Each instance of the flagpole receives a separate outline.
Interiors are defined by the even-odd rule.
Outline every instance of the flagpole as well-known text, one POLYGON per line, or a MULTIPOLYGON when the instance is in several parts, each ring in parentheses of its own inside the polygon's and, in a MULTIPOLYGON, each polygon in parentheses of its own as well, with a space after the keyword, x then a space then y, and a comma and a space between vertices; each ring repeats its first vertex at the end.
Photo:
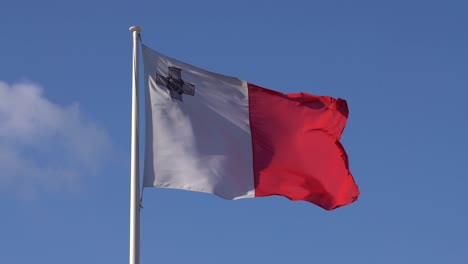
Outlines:
POLYGON ((133 26, 129 28, 133 35, 133 51, 132 82, 132 106, 131 129, 131 171, 130 210, 130 229, 129 252, 129 264, 139 264, 140 246, 140 194, 139 187, 140 189, 139 178, 139 109, 139 74, 138 70, 139 66, 138 60, 139 46, 139 35, 142 29, 136 26, 133 26))

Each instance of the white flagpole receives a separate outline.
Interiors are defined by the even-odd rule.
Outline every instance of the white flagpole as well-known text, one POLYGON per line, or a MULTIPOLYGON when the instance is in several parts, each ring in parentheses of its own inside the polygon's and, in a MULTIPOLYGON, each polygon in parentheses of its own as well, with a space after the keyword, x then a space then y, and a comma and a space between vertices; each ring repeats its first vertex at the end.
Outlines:
POLYGON ((131 171, 130 210, 130 227, 129 264, 139 264, 140 246, 140 208, 139 159, 139 92, 139 74, 138 70, 139 66, 138 60, 139 46, 139 35, 142 29, 136 26, 132 26, 129 30, 133 33, 133 46, 132 89, 132 107, 131 130, 131 171))

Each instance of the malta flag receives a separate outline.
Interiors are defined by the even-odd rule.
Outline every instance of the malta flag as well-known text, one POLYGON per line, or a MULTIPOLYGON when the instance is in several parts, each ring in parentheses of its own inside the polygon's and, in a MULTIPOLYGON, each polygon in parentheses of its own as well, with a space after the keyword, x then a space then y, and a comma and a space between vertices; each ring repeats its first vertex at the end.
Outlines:
POLYGON ((317 96, 305 93, 286 94, 263 88, 239 79, 207 71, 168 57, 142 45, 146 88, 146 136, 143 187, 154 187, 171 188, 210 193, 226 199, 233 199, 280 195, 292 200, 306 200, 329 211, 357 200, 359 190, 348 168, 348 158, 339 140, 347 120, 348 112, 346 101, 325 96, 317 96))

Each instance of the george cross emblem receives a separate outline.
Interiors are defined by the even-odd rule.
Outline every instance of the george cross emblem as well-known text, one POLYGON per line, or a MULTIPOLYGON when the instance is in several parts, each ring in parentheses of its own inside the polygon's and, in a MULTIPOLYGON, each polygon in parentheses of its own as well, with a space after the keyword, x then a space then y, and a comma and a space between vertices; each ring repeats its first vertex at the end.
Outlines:
POLYGON ((156 79, 156 84, 166 87, 169 91, 172 99, 180 101, 183 101, 182 94, 186 94, 189 95, 194 96, 195 90, 195 85, 183 81, 181 77, 181 69, 174 67, 169 67, 168 77, 162 76, 164 75, 157 74, 156 79))

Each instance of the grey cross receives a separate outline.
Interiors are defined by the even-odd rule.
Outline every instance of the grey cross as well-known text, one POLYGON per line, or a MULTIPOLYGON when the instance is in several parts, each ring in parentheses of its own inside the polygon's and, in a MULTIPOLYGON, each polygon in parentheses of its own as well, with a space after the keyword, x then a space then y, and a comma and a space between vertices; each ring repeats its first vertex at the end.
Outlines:
POLYGON ((169 67, 169 72, 168 77, 162 76, 164 75, 157 74, 156 79, 156 83, 167 88, 170 92, 171 98, 179 101, 183 101, 182 94, 185 94, 189 95, 194 96, 195 90, 195 85, 183 81, 181 77, 181 69, 174 67, 169 67))

